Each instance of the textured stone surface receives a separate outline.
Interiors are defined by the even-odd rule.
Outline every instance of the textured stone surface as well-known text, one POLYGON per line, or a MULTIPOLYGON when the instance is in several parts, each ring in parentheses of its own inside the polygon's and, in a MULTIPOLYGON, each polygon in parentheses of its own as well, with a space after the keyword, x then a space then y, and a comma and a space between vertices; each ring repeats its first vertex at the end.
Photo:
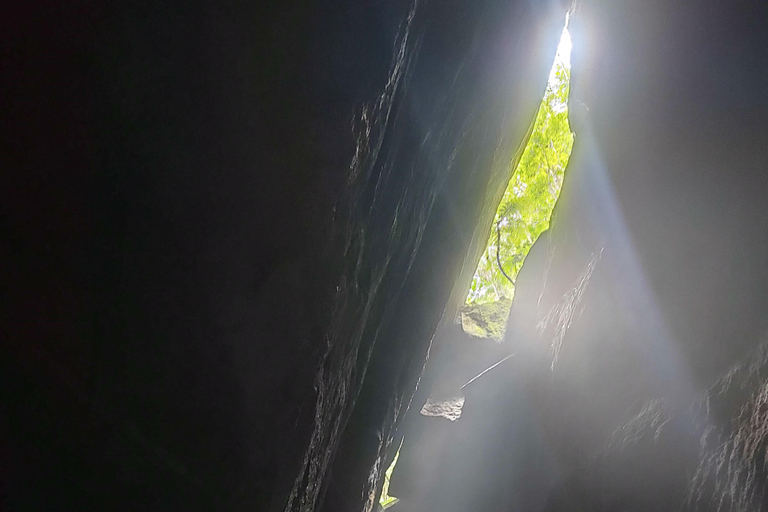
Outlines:
POLYGON ((430 397, 422 407, 420 411, 421 415, 433 417, 441 417, 451 421, 455 421, 460 418, 465 399, 463 396, 458 396, 443 400, 434 399, 430 397))

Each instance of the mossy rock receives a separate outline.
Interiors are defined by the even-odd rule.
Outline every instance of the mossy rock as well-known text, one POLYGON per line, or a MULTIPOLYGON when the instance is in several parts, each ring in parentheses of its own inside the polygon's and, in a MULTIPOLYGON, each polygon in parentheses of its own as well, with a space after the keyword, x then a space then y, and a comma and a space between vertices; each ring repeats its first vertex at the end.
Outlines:
POLYGON ((497 341, 501 341, 504 335, 511 305, 511 299, 504 298, 498 301, 480 304, 472 304, 463 306, 460 313, 462 329, 465 333, 472 336, 485 339, 492 339, 497 341))

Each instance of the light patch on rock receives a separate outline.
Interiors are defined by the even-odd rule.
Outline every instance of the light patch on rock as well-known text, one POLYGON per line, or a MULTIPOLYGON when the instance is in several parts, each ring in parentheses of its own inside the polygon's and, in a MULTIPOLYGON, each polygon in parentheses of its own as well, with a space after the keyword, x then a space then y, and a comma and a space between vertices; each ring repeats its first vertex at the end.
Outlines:
POLYGON ((419 413, 425 416, 438 417, 442 417, 451 421, 457 420, 461 415, 463 405, 465 400, 464 396, 458 396, 443 400, 435 400, 429 397, 419 413))

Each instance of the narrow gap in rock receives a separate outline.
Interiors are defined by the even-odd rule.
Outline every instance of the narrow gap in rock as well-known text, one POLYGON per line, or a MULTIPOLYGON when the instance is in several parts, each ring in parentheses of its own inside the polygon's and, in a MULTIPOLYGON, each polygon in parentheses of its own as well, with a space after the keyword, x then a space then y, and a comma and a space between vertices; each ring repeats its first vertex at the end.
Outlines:
POLYGON ((460 313, 460 322, 465 333, 475 337, 501 341, 506 328, 506 322, 515 289, 515 280, 530 249, 536 240, 549 226, 551 215, 561 189, 565 170, 573 144, 573 135, 570 129, 567 104, 569 90, 571 41, 566 22, 546 89, 536 117, 532 133, 521 158, 508 184, 496 213, 486 248, 479 262, 464 305, 460 313))
MULTIPOLYGON (((568 119, 568 99, 570 80, 571 37, 568 31, 568 16, 565 24, 544 95, 536 116, 531 136, 513 173, 496 212, 486 248, 479 262, 459 319, 464 333, 475 342, 498 344, 502 341, 515 288, 515 280, 530 249, 536 240, 549 226, 551 215, 561 190, 565 169, 571 153, 573 138, 568 119)), ((419 412, 423 415, 451 421, 459 420, 465 399, 457 388, 455 396, 430 396, 419 412)), ((399 502, 396 497, 389 495, 389 483, 401 450, 400 448, 386 472, 379 504, 383 510, 393 507, 399 502)))

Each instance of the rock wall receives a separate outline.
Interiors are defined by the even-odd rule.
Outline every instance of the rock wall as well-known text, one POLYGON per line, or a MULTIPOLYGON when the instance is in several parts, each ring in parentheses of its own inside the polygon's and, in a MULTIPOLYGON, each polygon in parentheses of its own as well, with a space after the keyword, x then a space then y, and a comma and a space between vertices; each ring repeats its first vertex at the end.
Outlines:
POLYGON ((411 4, 371 5, 348 2, 282 2, 279 6, 258 2, 94 2, 20 6, 2 20, 8 36, 2 54, 3 168, 13 171, 3 192, 2 282, 7 294, 2 349, 2 448, 3 510, 256 510, 283 509, 314 425, 315 378, 326 349, 326 333, 345 256, 332 239, 334 208, 342 203, 355 146, 351 122, 363 103, 375 100, 387 83, 395 39, 411 4))

